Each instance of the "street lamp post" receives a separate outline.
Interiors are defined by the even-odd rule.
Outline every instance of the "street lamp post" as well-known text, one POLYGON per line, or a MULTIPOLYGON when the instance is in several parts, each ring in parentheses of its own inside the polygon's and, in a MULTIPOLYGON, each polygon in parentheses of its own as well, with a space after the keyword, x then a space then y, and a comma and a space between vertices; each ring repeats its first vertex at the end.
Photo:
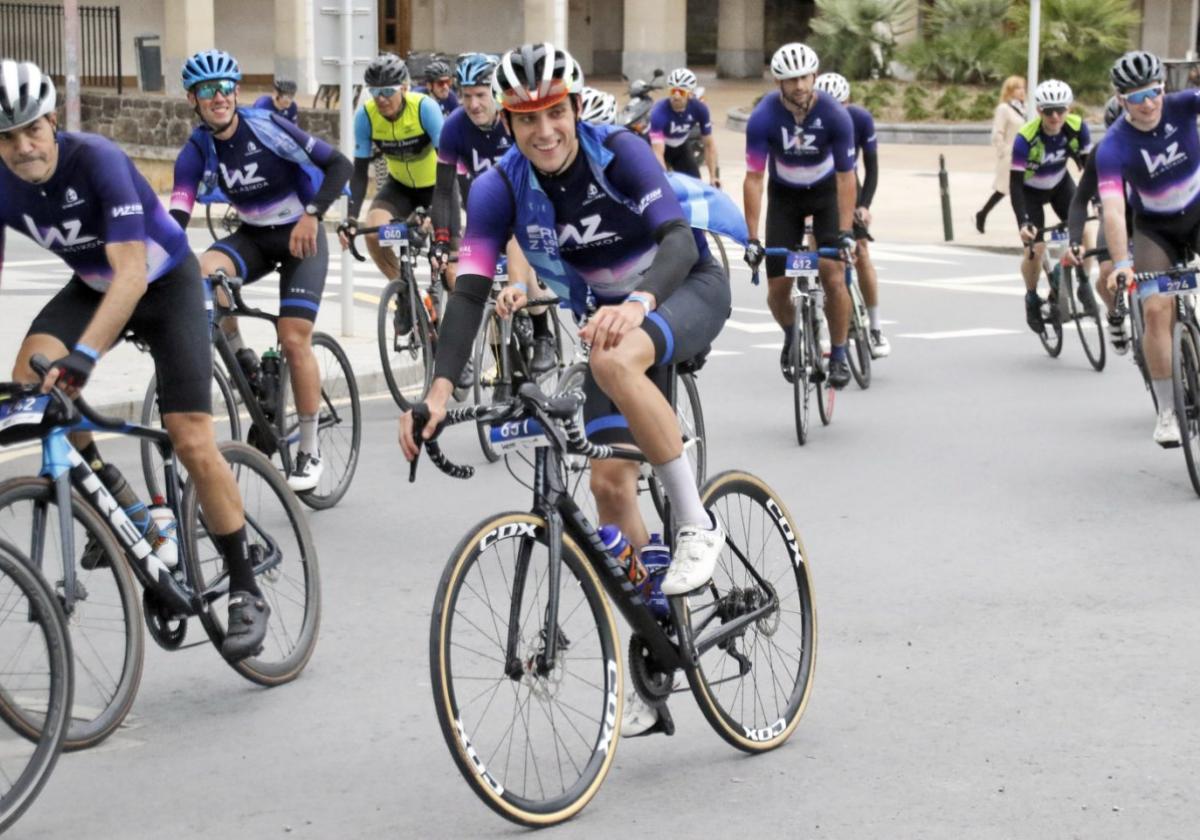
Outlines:
POLYGON ((1039 69, 1040 34, 1041 0, 1031 0, 1030 9, 1029 38, 1027 78, 1027 94, 1031 99, 1038 83, 1039 69))

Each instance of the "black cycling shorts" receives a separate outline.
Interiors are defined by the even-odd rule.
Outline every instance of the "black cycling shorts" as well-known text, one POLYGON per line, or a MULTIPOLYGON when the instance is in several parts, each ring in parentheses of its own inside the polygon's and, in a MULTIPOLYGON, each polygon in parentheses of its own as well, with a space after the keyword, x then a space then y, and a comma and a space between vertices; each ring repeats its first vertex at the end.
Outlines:
POLYGON ((686 142, 678 147, 664 146, 664 160, 668 167, 673 171, 699 178, 701 177, 698 164, 690 149, 690 144, 686 142))
POLYGON ((298 258, 291 255, 289 248, 290 236, 295 223, 276 226, 258 226, 243 224, 233 233, 210 246, 209 250, 219 252, 231 258, 238 274, 248 284, 278 269, 280 279, 279 294, 279 313, 281 317, 299 318, 314 322, 318 313, 328 271, 329 254, 327 240, 323 225, 318 225, 316 256, 298 258))
MULTIPOLYGON (((394 219, 405 220, 416 208, 421 207, 428 213, 432 213, 434 185, 418 188, 404 185, 389 175, 384 185, 375 195, 370 206, 370 210, 381 209, 388 210, 394 219)), ((454 205, 452 216, 457 215, 458 205, 454 205)))
MULTIPOLYGON (((708 257, 699 261, 680 287, 650 313, 640 327, 650 336, 655 348, 655 364, 645 373, 667 396, 670 382, 670 365, 698 360, 707 353, 731 312, 731 294, 729 282, 721 266, 708 257)), ((612 400, 599 388, 589 368, 584 387, 586 398, 584 409, 585 426, 589 439, 601 444, 634 443, 628 424, 612 400)))
MULTIPOLYGON (((210 320, 205 306, 204 287, 197 259, 190 253, 183 262, 169 273, 150 283, 126 326, 146 343, 154 361, 162 413, 185 412, 211 413, 213 370, 210 320)), ((46 334, 60 340, 68 349, 75 346, 100 305, 103 295, 74 276, 43 308, 31 323, 27 335, 46 334)))
MULTIPOLYGON (((831 179, 828 184, 809 189, 794 189, 772 182, 768 182, 768 201, 766 221, 766 246, 799 250, 804 248, 805 222, 810 216, 813 220, 813 230, 818 247, 838 247, 839 218, 836 179, 831 179)), ((768 278, 785 276, 785 257, 769 255, 766 260, 768 278)))
POLYGON ((1135 214, 1134 219, 1133 251, 1136 270, 1141 271, 1151 271, 1162 270, 1187 261, 1192 253, 1200 253, 1200 204, 1185 213, 1167 217, 1152 217, 1135 214))
POLYGON ((1046 190, 1024 187, 1024 197, 1027 215, 1031 223, 1038 228, 1038 242, 1044 241, 1044 232, 1042 228, 1046 226, 1044 206, 1049 203, 1061 222, 1067 221, 1071 203, 1075 189, 1075 182, 1068 172, 1055 188, 1046 190))

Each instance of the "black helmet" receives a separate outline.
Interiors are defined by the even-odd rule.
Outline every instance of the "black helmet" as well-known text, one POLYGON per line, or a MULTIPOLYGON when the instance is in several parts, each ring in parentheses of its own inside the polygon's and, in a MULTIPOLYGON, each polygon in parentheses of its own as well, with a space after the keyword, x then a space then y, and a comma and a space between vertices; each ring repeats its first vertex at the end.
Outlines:
POLYGON ((447 62, 440 59, 436 59, 427 66, 425 75, 427 80, 431 82, 439 79, 453 76, 453 70, 447 62))
POLYGON ((1124 110, 1119 97, 1114 95, 1108 99, 1104 113, 1104 122, 1106 127, 1111 127, 1114 122, 1121 116, 1124 110))
POLYGON ((1158 56, 1143 50, 1134 50, 1126 53, 1116 60, 1110 71, 1111 81, 1118 92, 1123 93, 1163 81, 1165 77, 1164 67, 1158 56))
POLYGON ((286 96, 295 96, 297 89, 297 82, 285 79, 275 79, 273 86, 275 91, 281 95, 286 96))
POLYGON ((396 86, 407 84, 410 79, 409 71, 403 59, 392 53, 383 53, 371 61, 364 73, 364 83, 369 87, 379 87, 396 86))

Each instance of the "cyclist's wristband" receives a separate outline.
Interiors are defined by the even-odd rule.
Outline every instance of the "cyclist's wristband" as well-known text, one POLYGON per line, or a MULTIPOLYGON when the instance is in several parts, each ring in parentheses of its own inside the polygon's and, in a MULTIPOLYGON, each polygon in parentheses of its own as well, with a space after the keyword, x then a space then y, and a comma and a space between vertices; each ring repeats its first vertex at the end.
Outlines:
POLYGON ((1133 267, 1133 260, 1128 258, 1114 262, 1114 269, 1119 270, 1133 267))
POLYGON ((528 294, 528 288, 527 284, 521 281, 517 281, 510 284, 510 286, 514 287, 520 290, 523 294, 528 294))
POLYGON ((640 292, 635 292, 627 295, 626 302, 635 302, 641 304, 644 310, 644 314, 648 316, 652 310, 652 303, 650 298, 647 294, 640 292))
POLYGON ((94 362, 98 361, 100 354, 97 350, 80 342, 73 347, 75 351, 89 358, 94 362))

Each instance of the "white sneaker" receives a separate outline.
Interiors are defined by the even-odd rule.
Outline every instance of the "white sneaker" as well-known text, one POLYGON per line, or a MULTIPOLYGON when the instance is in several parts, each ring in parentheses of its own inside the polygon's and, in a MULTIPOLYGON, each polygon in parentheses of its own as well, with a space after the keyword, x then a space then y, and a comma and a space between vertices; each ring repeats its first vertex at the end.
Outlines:
POLYGON ((695 590, 710 580, 725 543, 725 533, 719 523, 709 530, 693 526, 682 527, 676 533, 672 560, 661 586, 661 591, 667 595, 681 595, 695 590))
POLYGON ((659 716, 657 710, 644 701, 636 690, 629 690, 626 695, 621 727, 621 738, 634 737, 644 734, 658 722, 659 716))
POLYGON ((1163 448, 1173 448, 1181 445, 1181 435, 1175 410, 1169 407, 1163 409, 1159 412, 1153 436, 1154 441, 1163 448))
POLYGON ((873 358, 884 358, 890 355, 891 348, 889 342, 880 329, 873 329, 869 331, 870 336, 871 352, 873 358))
POLYGON ((287 480, 287 484, 292 491, 297 493, 310 491, 316 488, 318 484, 323 471, 323 463, 318 456, 314 456, 306 452, 299 452, 292 473, 287 480))

